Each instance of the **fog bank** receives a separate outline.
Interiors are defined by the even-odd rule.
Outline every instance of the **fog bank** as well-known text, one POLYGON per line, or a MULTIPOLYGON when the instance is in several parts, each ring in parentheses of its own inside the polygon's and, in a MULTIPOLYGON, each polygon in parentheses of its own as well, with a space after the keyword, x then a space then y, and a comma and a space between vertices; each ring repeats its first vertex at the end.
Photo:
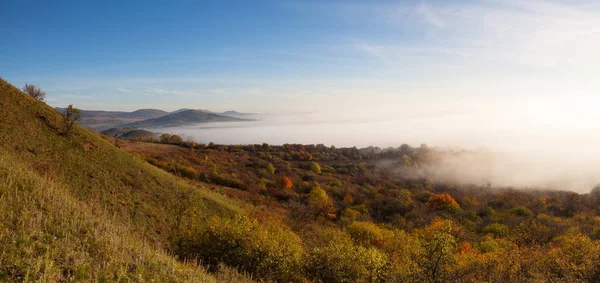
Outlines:
POLYGON ((338 147, 358 147, 377 146, 383 148, 391 146, 397 147, 404 143, 416 146, 425 143, 435 147, 486 151, 490 154, 447 159, 435 171, 435 177, 469 183, 482 184, 489 182, 494 186, 539 187, 587 192, 600 181, 600 132, 597 125, 591 120, 575 124, 568 122, 569 117, 553 116, 537 116, 529 112, 520 115, 516 112, 500 115, 484 112, 480 113, 455 114, 451 113, 435 116, 401 116, 396 118, 352 119, 319 115, 314 113, 269 116, 260 121, 223 123, 209 123, 186 127, 179 127, 153 130, 178 134, 201 143, 234 144, 282 144, 289 143, 334 145, 338 147))

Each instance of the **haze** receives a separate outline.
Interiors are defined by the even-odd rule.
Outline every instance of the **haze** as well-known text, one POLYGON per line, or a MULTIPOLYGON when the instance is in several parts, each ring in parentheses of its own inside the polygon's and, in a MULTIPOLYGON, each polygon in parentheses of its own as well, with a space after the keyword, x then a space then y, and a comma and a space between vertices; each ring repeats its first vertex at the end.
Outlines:
MULTIPOLYGON (((243 124, 211 125, 169 129, 203 142, 232 143, 320 143, 339 146, 397 146, 404 143, 456 148, 493 150, 507 155, 492 163, 496 185, 547 186, 584 191, 600 181, 596 176, 600 167, 599 130, 600 54, 600 6, 583 1, 509 1, 367 1, 339 2, 276 1, 228 2, 154 2, 141 6, 139 2, 114 3, 61 1, 57 3, 10 1, 0 9, 0 30, 7 38, 0 42, 0 75, 16 86, 33 82, 47 91, 49 105, 63 107, 71 103, 80 109, 114 110, 199 108, 222 111, 234 109, 241 112, 271 113, 264 121, 243 124)), ((465 170, 451 174, 476 183, 483 173, 459 162, 465 170)))

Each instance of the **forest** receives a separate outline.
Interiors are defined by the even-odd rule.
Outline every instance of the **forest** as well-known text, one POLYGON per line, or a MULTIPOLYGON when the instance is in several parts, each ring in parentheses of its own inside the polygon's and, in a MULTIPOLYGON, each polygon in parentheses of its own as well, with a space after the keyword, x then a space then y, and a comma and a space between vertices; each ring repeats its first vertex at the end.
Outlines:
MULTIPOLYGON (((368 282, 590 282, 600 280, 600 209, 600 186, 585 194, 540 188, 496 187, 489 183, 469 184, 433 180, 425 174, 409 174, 416 170, 429 168, 447 157, 470 153, 466 151, 450 151, 426 146, 412 147, 404 143, 396 148, 338 148, 334 146, 289 144, 223 145, 184 142, 179 136, 166 134, 158 140, 149 139, 125 140, 104 136, 112 143, 155 166, 243 202, 247 215, 231 219, 215 217, 204 223, 185 222, 179 229, 175 250, 179 256, 199 261, 210 266, 221 262, 255 278, 279 281, 368 282)), ((181 219, 186 217, 186 208, 180 210, 181 219)))

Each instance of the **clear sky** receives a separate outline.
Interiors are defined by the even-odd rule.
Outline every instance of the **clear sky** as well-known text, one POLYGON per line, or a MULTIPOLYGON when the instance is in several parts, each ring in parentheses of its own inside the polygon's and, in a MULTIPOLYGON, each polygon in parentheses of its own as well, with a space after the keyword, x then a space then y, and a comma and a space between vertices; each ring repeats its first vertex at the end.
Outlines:
POLYGON ((56 106, 73 104, 83 109, 132 110, 140 108, 159 108, 167 110, 190 108, 260 112, 310 112, 342 114, 349 118, 378 118, 387 115, 449 115, 453 113, 528 112, 531 117, 562 116, 552 121, 566 121, 570 123, 599 118, 597 108, 600 102, 600 6, 589 1, 363 1, 15 1, 3 0, 0 6, 0 76, 19 87, 26 82, 37 84, 48 92, 48 104, 56 106))

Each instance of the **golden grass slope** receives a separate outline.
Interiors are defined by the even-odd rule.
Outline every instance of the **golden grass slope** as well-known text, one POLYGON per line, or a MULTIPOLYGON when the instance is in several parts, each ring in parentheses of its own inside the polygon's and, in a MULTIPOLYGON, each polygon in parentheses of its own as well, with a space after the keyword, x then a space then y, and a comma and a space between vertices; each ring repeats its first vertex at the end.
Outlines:
POLYGON ((53 108, 26 95, 0 78, 0 274, 4 280, 32 280, 51 281, 76 279, 96 281, 123 279, 127 281, 196 281, 211 280, 200 267, 179 263, 165 251, 173 250, 178 226, 186 219, 202 220, 215 216, 225 216, 244 213, 233 201, 224 196, 195 187, 119 149, 89 130, 76 126, 68 136, 61 135, 61 116, 53 108))
POLYGON ((0 150, 0 280, 56 282, 61 280, 90 281, 146 281, 167 282, 174 281, 213 282, 213 278, 205 273, 201 267, 191 264, 180 263, 173 257, 137 236, 131 228, 113 221, 108 211, 93 211, 87 204, 70 196, 69 189, 36 173, 17 161, 4 148, 0 150))

